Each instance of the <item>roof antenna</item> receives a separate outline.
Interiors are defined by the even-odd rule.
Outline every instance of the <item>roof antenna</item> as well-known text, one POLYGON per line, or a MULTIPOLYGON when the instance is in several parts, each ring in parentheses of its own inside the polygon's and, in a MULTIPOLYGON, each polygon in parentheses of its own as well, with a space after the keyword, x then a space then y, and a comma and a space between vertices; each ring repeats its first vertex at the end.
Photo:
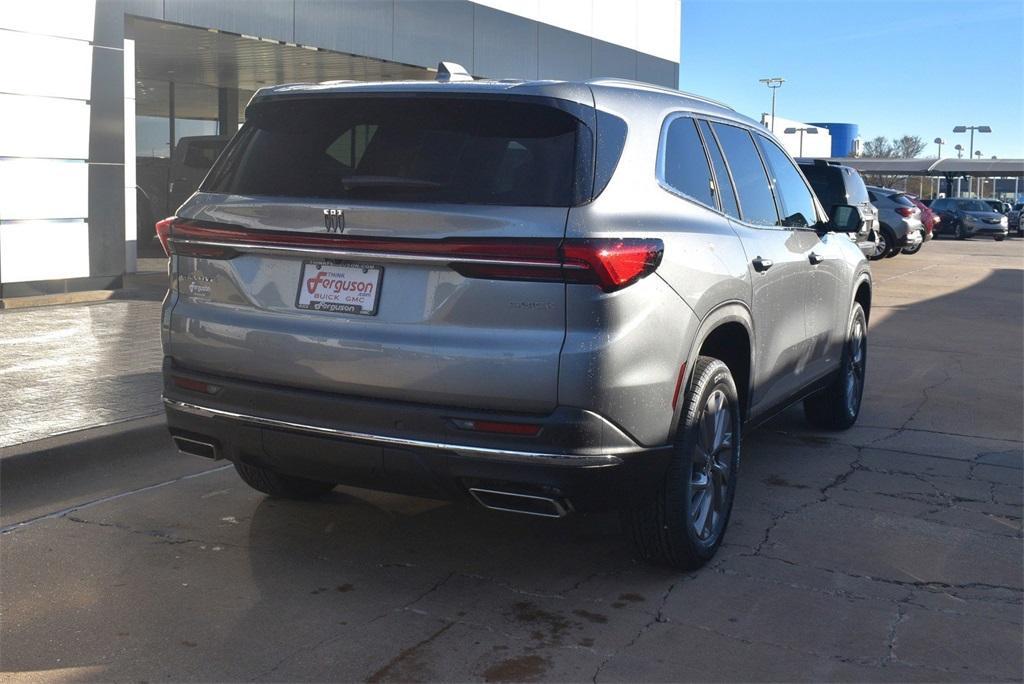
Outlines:
POLYGON ((473 78, 463 66, 454 62, 442 61, 438 63, 436 81, 441 82, 470 81, 474 80, 473 78))

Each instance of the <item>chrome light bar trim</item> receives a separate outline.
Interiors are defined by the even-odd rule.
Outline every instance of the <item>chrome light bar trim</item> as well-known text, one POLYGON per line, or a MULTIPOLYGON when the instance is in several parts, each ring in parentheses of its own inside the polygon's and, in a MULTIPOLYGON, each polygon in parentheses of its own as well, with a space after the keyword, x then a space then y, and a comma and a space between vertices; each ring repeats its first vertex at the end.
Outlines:
POLYGON ((364 442, 400 447, 422 448, 451 451, 463 456, 481 457, 501 461, 575 467, 606 467, 620 464, 621 460, 615 453, 629 453, 647 451, 642 448, 627 451, 621 450, 603 454, 576 454, 521 451, 472 446, 371 434, 245 414, 174 400, 164 397, 163 402, 168 408, 199 416, 231 420, 257 426, 294 431, 364 442))
POLYGON ((171 245, 177 244, 201 247, 210 247, 236 250, 237 252, 281 256, 315 257, 361 261, 439 265, 458 263, 467 263, 496 266, 519 266, 551 269, 586 270, 586 266, 574 263, 555 263, 544 261, 537 261, 498 259, 457 255, 426 255, 392 252, 384 252, 327 248, 255 244, 224 241, 201 240, 171 237, 169 241, 171 245))

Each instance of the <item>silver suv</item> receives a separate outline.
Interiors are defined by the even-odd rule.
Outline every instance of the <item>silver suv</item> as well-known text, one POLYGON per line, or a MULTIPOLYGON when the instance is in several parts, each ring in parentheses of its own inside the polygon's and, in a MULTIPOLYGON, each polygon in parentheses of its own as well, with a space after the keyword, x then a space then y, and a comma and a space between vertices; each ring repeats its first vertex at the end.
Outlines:
POLYGON ((158 231, 171 257, 171 283, 163 309, 164 393, 169 428, 181 452, 231 460, 246 483, 272 496, 307 497, 327 493, 337 483, 445 499, 472 497, 487 508, 553 517, 588 508, 620 507, 641 555, 685 569, 706 563, 723 539, 736 487, 742 429, 802 399, 810 422, 825 428, 846 429, 857 419, 864 380, 871 283, 867 261, 846 234, 862 227, 856 208, 839 204, 828 218, 797 166, 761 125, 716 102, 632 82, 598 80, 589 82, 479 82, 288 85, 261 89, 246 109, 246 120, 199 189, 158 231))

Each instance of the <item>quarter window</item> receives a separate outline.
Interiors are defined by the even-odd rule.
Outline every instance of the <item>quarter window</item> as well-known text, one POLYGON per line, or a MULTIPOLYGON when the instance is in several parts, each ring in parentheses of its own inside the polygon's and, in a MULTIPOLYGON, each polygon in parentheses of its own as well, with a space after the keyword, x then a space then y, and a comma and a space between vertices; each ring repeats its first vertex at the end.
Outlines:
POLYGON ((768 177, 750 134, 742 128, 726 124, 714 123, 713 128, 717 135, 731 171, 744 221, 757 225, 776 226, 779 219, 768 177))
POLYGON ((802 176, 788 156, 773 142, 763 136, 758 136, 769 169, 773 177, 773 183, 779 198, 783 214, 780 225, 800 228, 814 226, 817 222, 817 215, 813 196, 802 176))
POLYGON ((678 117, 671 122, 667 131, 664 155, 664 182, 677 191, 709 207, 715 208, 711 176, 704 150, 693 119, 686 117, 678 117))
POLYGON ((740 216, 736 197, 724 158, 712 133, 709 123, 705 120, 699 120, 699 127, 704 139, 706 148, 712 161, 715 174, 715 188, 718 193, 722 211, 736 219, 740 216))

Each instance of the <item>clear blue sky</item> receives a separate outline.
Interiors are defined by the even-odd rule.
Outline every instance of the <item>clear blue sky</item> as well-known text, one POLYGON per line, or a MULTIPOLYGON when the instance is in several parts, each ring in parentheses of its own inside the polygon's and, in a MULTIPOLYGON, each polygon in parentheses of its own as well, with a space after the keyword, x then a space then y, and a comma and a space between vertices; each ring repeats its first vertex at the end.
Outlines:
POLYGON ((859 124, 861 137, 918 135, 929 143, 923 156, 935 156, 934 137, 945 138, 944 157, 958 141, 968 148, 968 135, 951 133, 954 125, 989 124, 993 134, 975 134, 975 149, 1002 158, 1024 158, 1024 2, 1018 0, 800 0, 682 0, 680 88, 723 101, 756 120, 770 109, 770 92, 758 79, 779 76, 787 80, 777 93, 776 115, 806 122, 846 122, 859 124))

